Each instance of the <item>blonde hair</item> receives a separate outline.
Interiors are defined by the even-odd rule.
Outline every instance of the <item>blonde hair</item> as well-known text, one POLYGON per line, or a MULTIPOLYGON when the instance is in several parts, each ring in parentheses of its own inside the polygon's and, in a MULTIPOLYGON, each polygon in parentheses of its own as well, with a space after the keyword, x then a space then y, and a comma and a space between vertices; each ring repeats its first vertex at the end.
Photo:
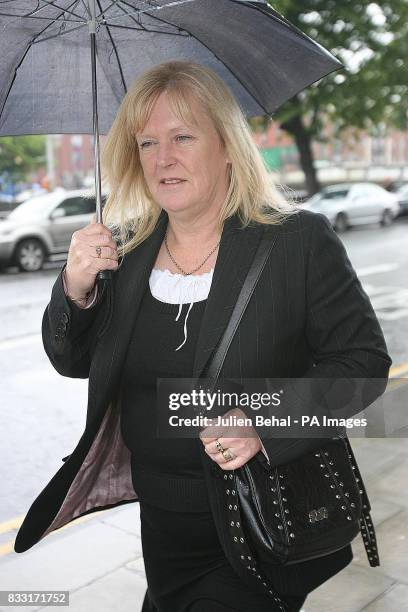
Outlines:
POLYGON ((169 61, 156 66, 141 75, 126 94, 119 108, 115 119, 107 135, 101 156, 102 178, 107 187, 109 193, 103 212, 103 222, 119 235, 120 253, 124 255, 146 239, 153 231, 162 209, 152 196, 145 181, 140 159, 136 133, 141 131, 147 123, 154 104, 161 93, 166 91, 173 111, 178 118, 188 125, 196 123, 189 104, 189 96, 193 95, 201 104, 216 129, 230 161, 230 176, 228 192, 220 210, 219 227, 220 232, 225 219, 237 212, 244 228, 252 221, 269 224, 280 224, 287 217, 298 212, 279 192, 272 180, 251 134, 250 128, 236 99, 221 78, 209 68, 189 61, 169 61))

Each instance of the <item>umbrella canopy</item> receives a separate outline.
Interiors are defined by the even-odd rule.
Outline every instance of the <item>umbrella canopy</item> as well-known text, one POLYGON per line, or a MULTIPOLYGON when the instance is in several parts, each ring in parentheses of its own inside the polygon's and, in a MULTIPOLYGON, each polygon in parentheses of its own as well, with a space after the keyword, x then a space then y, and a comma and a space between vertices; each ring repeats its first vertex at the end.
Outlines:
MULTIPOLYGON (((96 0, 96 62, 98 97, 99 133, 106 134, 111 126, 121 101, 130 85, 146 70, 162 62, 172 60, 190 60, 209 66, 227 83, 239 101, 246 116, 272 114, 279 106, 309 85, 343 66, 333 55, 288 22, 262 0, 248 2, 240 0, 96 0)), ((91 84, 90 18, 89 0, 11 0, 0 4, 0 136, 30 134, 73 133, 93 133, 93 94, 91 84)))

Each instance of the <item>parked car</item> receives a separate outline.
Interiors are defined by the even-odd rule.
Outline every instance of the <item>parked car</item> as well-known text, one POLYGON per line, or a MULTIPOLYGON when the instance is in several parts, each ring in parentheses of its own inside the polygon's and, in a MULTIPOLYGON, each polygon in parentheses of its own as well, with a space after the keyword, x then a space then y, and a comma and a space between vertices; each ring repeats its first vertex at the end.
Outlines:
POLYGON ((395 192, 398 198, 400 207, 400 211, 399 215, 402 216, 408 214, 408 183, 404 184, 395 192))
POLYGON ((14 209, 18 205, 16 202, 14 197, 8 194, 0 193, 0 221, 8 217, 8 216, 14 209))
POLYGON ((384 226, 390 225, 399 213, 399 203, 396 195, 388 192, 383 188, 373 183, 345 183, 326 187, 309 199, 302 207, 324 214, 338 232, 342 232, 353 226, 371 223, 379 223, 384 226))
POLYGON ((53 192, 31 198, 21 204, 0 222, 0 266, 17 264, 21 271, 36 271, 41 269, 45 261, 54 255, 66 256, 68 251, 72 235, 75 231, 89 224, 96 209, 96 201, 91 191, 77 190, 67 191, 63 189, 59 189, 53 192))

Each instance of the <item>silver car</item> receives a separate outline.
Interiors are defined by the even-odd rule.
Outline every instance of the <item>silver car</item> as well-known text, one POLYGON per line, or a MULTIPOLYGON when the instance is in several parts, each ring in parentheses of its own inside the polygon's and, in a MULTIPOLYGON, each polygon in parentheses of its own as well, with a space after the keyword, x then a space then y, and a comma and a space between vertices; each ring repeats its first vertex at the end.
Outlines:
POLYGON ((17 264, 21 271, 36 271, 42 268, 45 261, 53 256, 57 258, 66 256, 73 233, 90 223, 96 208, 95 198, 89 190, 79 190, 67 191, 63 189, 58 189, 53 192, 31 198, 18 206, 5 220, 0 220, 0 266, 17 264))
POLYGON ((399 203, 396 195, 388 192, 378 185, 371 183, 345 183, 334 186, 326 187, 316 194, 300 207, 324 214, 338 232, 342 232, 353 226, 374 223, 379 223, 384 226, 390 225, 399 213, 399 203))

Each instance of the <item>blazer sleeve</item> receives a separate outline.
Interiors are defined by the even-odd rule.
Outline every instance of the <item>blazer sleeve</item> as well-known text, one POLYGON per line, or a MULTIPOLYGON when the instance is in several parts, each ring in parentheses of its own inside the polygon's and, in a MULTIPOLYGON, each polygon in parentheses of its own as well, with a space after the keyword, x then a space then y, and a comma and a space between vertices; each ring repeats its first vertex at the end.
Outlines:
MULTIPOLYGON (((306 319, 305 334, 314 363, 303 375, 302 379, 294 380, 286 386, 284 396, 285 408, 289 413, 311 415, 325 413, 332 417, 337 414, 341 418, 355 414, 367 407, 385 391, 392 361, 389 355, 382 331, 368 296, 364 290, 348 257, 344 246, 326 217, 319 213, 313 213, 313 222, 307 266, 306 291, 306 319), (359 400, 353 401, 358 394, 359 400)), ((322 437, 268 438, 259 433, 272 465, 286 463, 322 445, 322 437)))
POLYGON ((90 369, 92 352, 98 333, 105 319, 107 307, 106 290, 98 293, 95 303, 90 307, 85 309, 78 306, 65 295, 63 280, 64 265, 54 284, 50 301, 45 310, 42 321, 42 338, 45 351, 55 369, 62 375, 73 378, 88 378, 90 369))

